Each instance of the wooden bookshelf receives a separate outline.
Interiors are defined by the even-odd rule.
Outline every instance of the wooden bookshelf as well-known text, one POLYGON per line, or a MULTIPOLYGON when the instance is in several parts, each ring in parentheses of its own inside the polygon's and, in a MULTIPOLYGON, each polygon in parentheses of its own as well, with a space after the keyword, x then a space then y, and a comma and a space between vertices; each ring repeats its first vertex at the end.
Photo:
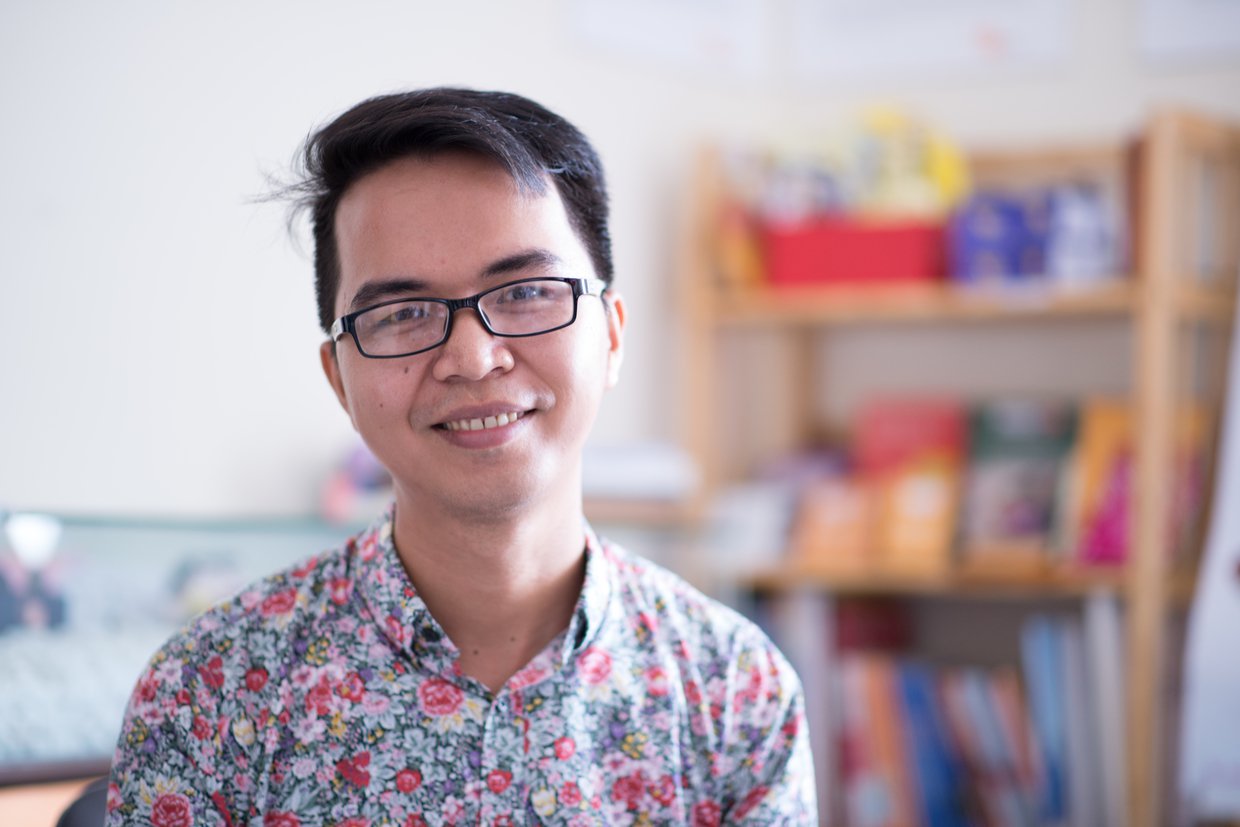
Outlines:
MULTIPOLYGON (((1174 565, 1166 547, 1176 412, 1197 356, 1183 353, 1186 330, 1210 330, 1225 342, 1233 323, 1240 244, 1233 231, 1240 214, 1240 128, 1190 113, 1165 112, 1154 115, 1135 139, 1079 146, 988 151, 972 156, 976 177, 987 182, 1063 180, 1082 173, 1107 176, 1131 208, 1134 271, 1105 281, 1097 289, 1070 293, 994 293, 930 283, 880 289, 774 288, 758 283, 728 281, 718 264, 713 223, 725 191, 715 154, 704 152, 698 163, 682 251, 683 365, 685 403, 682 407, 684 441, 702 469, 706 495, 738 480, 739 463, 727 461, 742 445, 770 458, 809 443, 819 426, 812 408, 821 376, 814 352, 832 329, 872 325, 917 326, 949 336, 964 324, 1012 325, 1053 335, 1058 323, 1124 325, 1130 330, 1129 379, 1136 426, 1129 560, 1116 570, 1052 564, 988 570, 957 562, 937 574, 837 570, 785 555, 784 562, 745 574, 742 585, 763 592, 815 590, 834 595, 900 595, 940 599, 1082 599, 1101 590, 1120 596, 1126 608, 1126 797, 1128 825, 1148 827, 1165 823, 1171 777, 1166 768, 1164 677, 1180 655, 1171 649, 1170 617, 1190 601, 1194 587, 1192 553, 1174 565), (764 427, 725 431, 719 414, 744 377, 723 355, 726 342, 759 333, 777 354, 766 363, 784 393, 772 396, 739 386, 766 407, 751 419, 764 427), (1197 261, 1203 243, 1192 235, 1205 220, 1216 221, 1208 267, 1197 261), (1199 184, 1213 164, 1225 168, 1206 189, 1233 188, 1207 206, 1199 184)), ((1219 380, 1203 392, 1208 416, 1213 418, 1224 396, 1220 371, 1219 380)))

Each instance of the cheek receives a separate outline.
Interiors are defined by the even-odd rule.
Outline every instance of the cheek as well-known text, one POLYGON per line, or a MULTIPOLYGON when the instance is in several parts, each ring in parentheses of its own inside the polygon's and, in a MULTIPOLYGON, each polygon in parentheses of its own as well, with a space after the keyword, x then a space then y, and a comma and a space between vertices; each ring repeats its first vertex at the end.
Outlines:
POLYGON ((358 429, 362 431, 380 432, 390 427, 393 420, 404 417, 408 410, 409 394, 414 382, 412 366, 376 364, 373 368, 369 365, 345 375, 344 384, 349 402, 350 415, 358 429))
POLYGON ((580 413, 589 410, 590 418, 584 423, 587 428, 592 424, 594 412, 598 407, 607 386, 608 351, 605 344, 599 344, 592 337, 584 342, 579 342, 565 362, 565 377, 561 383, 575 407, 582 409, 580 413))

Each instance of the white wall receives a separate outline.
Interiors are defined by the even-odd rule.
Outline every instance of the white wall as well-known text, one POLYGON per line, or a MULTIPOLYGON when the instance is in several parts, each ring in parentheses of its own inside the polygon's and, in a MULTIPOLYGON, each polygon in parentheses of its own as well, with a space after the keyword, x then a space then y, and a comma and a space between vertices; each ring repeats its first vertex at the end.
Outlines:
MULTIPOLYGON (((1108 0, 1076 3, 1068 59, 1048 70, 842 82, 797 79, 776 42, 755 81, 678 68, 581 43, 567 22, 570 1, 439 3, 421 2, 330 2, 190 3, 62 1, 0 4, 0 280, 0 322, 7 347, 0 363, 0 507, 186 515, 293 514, 310 511, 322 474, 352 441, 348 426, 319 374, 310 263, 284 236, 282 208, 248 201, 265 190, 264 171, 280 171, 310 127, 369 94, 400 88, 445 83, 518 90, 567 115, 596 140, 612 178, 618 282, 629 301, 632 320, 626 375, 596 429, 601 441, 674 436, 673 377, 664 356, 674 319, 662 302, 669 285, 685 161, 699 140, 714 136, 776 136, 836 125, 874 97, 902 102, 968 143, 1034 142, 1116 135, 1134 127, 1151 104, 1174 101, 1240 117, 1240 67, 1235 60, 1158 69, 1141 63, 1135 47, 1136 3, 1108 0)), ((788 0, 770 5, 773 39, 786 35, 788 0)))

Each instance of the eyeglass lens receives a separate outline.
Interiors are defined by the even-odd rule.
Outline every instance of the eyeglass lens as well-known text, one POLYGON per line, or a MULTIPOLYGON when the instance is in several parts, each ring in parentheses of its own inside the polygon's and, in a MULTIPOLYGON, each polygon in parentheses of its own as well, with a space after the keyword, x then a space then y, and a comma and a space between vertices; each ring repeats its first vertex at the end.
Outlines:
MULTIPOLYGON (((482 294, 478 300, 478 308, 487 327, 496 335, 521 336, 547 332, 571 323, 574 312, 574 291, 571 283, 555 280, 529 280, 501 286, 482 294)), ((376 307, 359 315, 355 321, 355 328, 362 351, 377 356, 405 354, 435 346, 443 339, 449 323, 448 304, 439 300, 410 300, 376 307)))

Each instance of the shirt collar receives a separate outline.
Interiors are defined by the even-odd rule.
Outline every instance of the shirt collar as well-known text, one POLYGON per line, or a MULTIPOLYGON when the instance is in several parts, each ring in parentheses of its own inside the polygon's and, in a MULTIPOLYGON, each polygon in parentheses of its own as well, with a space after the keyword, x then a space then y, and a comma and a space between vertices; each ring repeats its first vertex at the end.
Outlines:
MULTIPOLYGON (((395 648, 408 653, 423 668, 434 673, 445 674, 455 671, 458 652, 416 591, 398 555, 393 539, 394 504, 372 525, 350 541, 351 568, 356 572, 355 585, 379 630, 395 648)), ((562 667, 594 641, 603 625, 614 589, 615 571, 606 547, 589 525, 584 523, 586 570, 582 588, 555 664, 562 667)))

